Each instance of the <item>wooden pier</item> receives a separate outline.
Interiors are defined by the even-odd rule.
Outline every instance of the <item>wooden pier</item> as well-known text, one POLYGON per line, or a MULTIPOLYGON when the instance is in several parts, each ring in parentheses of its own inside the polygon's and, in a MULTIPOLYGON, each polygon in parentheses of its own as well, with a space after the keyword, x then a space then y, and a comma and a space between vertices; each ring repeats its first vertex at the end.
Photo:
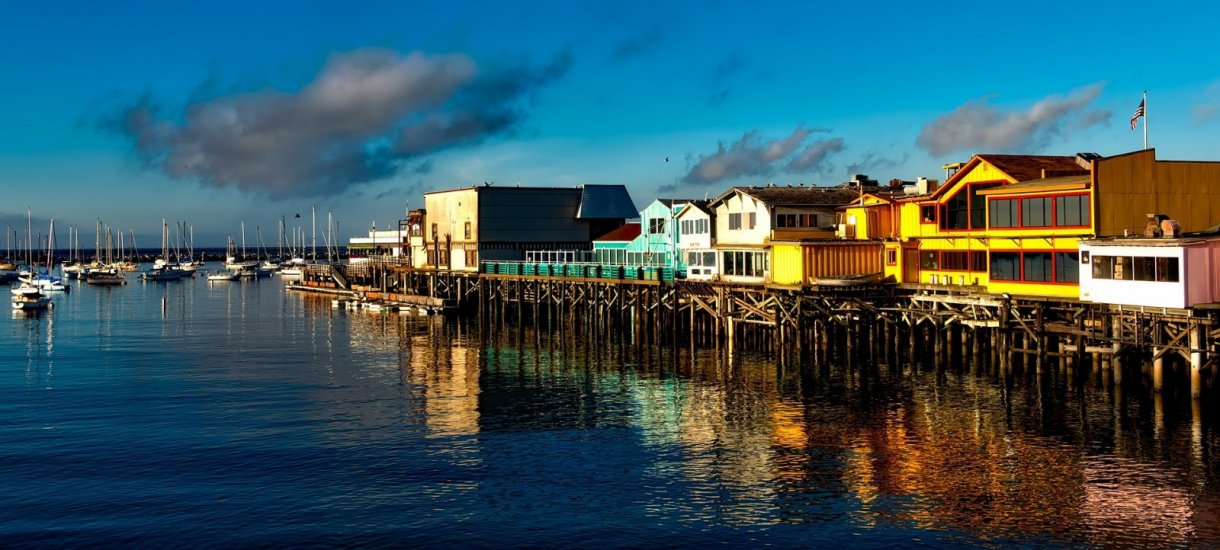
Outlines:
POLYGON ((413 296, 435 300, 454 311, 477 314, 489 325, 578 326, 585 330, 639 344, 671 344, 769 353, 782 363, 823 365, 834 361, 858 366, 943 365, 1009 374, 1025 372, 1094 375, 1119 383, 1130 376, 1141 376, 1159 393, 1173 377, 1189 378, 1190 395, 1197 398, 1215 376, 1220 355, 1219 306, 1188 309, 1136 308, 1054 299, 989 294, 973 287, 922 285, 889 285, 780 287, 709 282, 641 280, 502 274, 410 269, 387 261, 308 269, 301 285, 325 288, 327 284, 364 297, 413 296))

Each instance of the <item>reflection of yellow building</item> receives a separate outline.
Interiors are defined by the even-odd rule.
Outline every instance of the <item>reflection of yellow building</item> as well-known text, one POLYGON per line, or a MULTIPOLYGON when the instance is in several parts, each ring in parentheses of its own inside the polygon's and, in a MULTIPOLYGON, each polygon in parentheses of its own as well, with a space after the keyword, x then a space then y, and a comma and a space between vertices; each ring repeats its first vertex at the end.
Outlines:
POLYGON ((445 345, 435 346, 435 339, 443 337, 437 333, 443 324, 425 321, 426 331, 409 337, 409 356, 403 366, 407 383, 420 388, 426 425, 430 433, 436 436, 470 435, 479 433, 479 362, 480 350, 466 345, 462 340, 448 340, 445 345))

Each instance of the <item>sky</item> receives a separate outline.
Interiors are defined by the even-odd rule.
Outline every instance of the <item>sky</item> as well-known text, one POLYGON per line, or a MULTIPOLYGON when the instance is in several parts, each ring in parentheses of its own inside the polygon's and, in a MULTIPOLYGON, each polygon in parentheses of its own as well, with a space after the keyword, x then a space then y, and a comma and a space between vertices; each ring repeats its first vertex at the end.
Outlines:
POLYGON ((83 247, 91 249, 98 220, 149 248, 159 245, 162 221, 193 227, 196 246, 221 246, 229 236, 275 244, 280 220, 322 240, 329 216, 341 243, 374 227, 393 228, 406 210, 424 207, 424 192, 475 185, 569 186, 624 183, 640 209, 656 198, 713 198, 733 185, 835 185, 863 173, 876 180, 943 178, 943 165, 983 153, 1115 155, 1143 148, 1143 127, 1132 131, 1129 122, 1146 89, 1149 139, 1159 159, 1220 161, 1220 47, 1214 39, 1220 8, 1215 3, 964 3, 648 1, 346 2, 11 2, 1 8, 0 163, 0 220, 8 247, 15 230, 23 240, 29 212, 36 232, 46 235, 54 218, 56 243, 67 246, 67 227, 80 228, 83 247))

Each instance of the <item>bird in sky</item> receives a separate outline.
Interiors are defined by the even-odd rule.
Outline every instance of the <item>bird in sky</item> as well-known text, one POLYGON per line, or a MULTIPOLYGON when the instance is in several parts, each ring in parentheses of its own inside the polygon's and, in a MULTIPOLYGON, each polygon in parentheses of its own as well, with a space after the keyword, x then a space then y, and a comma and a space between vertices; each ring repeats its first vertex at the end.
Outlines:
POLYGON ((295 218, 300 218, 301 216, 301 214, 300 213, 296 213, 294 217, 295 218))
POLYGON ((669 162, 669 158, 667 155, 665 158, 665 162, 667 163, 669 162))

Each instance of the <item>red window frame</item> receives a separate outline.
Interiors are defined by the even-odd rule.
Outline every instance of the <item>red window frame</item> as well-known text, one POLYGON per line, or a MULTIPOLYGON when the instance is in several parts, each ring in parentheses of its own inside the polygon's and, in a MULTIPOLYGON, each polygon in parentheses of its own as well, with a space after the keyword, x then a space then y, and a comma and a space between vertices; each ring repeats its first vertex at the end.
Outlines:
POLYGON ((1079 280, 1075 282, 1063 282, 1057 281, 1057 264, 1055 260, 1055 253, 1080 253, 1075 249, 1027 249, 1025 250, 989 250, 989 260, 990 254, 1003 253, 1014 253, 1018 255, 1019 279, 998 279, 992 276, 988 265, 987 273, 991 281, 1011 283, 1063 286, 1079 286, 1079 280), (1027 280, 1025 276, 1025 257, 1026 253, 1046 253, 1051 255, 1051 272, 1049 281, 1036 280, 1036 281, 1027 280))
POLYGON ((1031 195, 1024 195, 1012 197, 988 197, 987 210, 987 225, 989 229, 1005 231, 1024 230, 1067 229, 1088 229, 1092 227, 1092 198, 1090 192, 1080 193, 1041 194, 1031 195), (1082 225, 1057 225, 1058 215, 1058 198, 1081 196, 1089 198, 1089 223, 1082 225), (1023 224, 1024 199, 1032 199, 1035 198, 1049 198, 1051 204, 1049 225, 1035 226, 1027 226, 1023 224), (1015 201, 1017 205, 1015 225, 1011 227, 991 227, 991 220, 990 215, 992 201, 1008 200, 1015 201))

